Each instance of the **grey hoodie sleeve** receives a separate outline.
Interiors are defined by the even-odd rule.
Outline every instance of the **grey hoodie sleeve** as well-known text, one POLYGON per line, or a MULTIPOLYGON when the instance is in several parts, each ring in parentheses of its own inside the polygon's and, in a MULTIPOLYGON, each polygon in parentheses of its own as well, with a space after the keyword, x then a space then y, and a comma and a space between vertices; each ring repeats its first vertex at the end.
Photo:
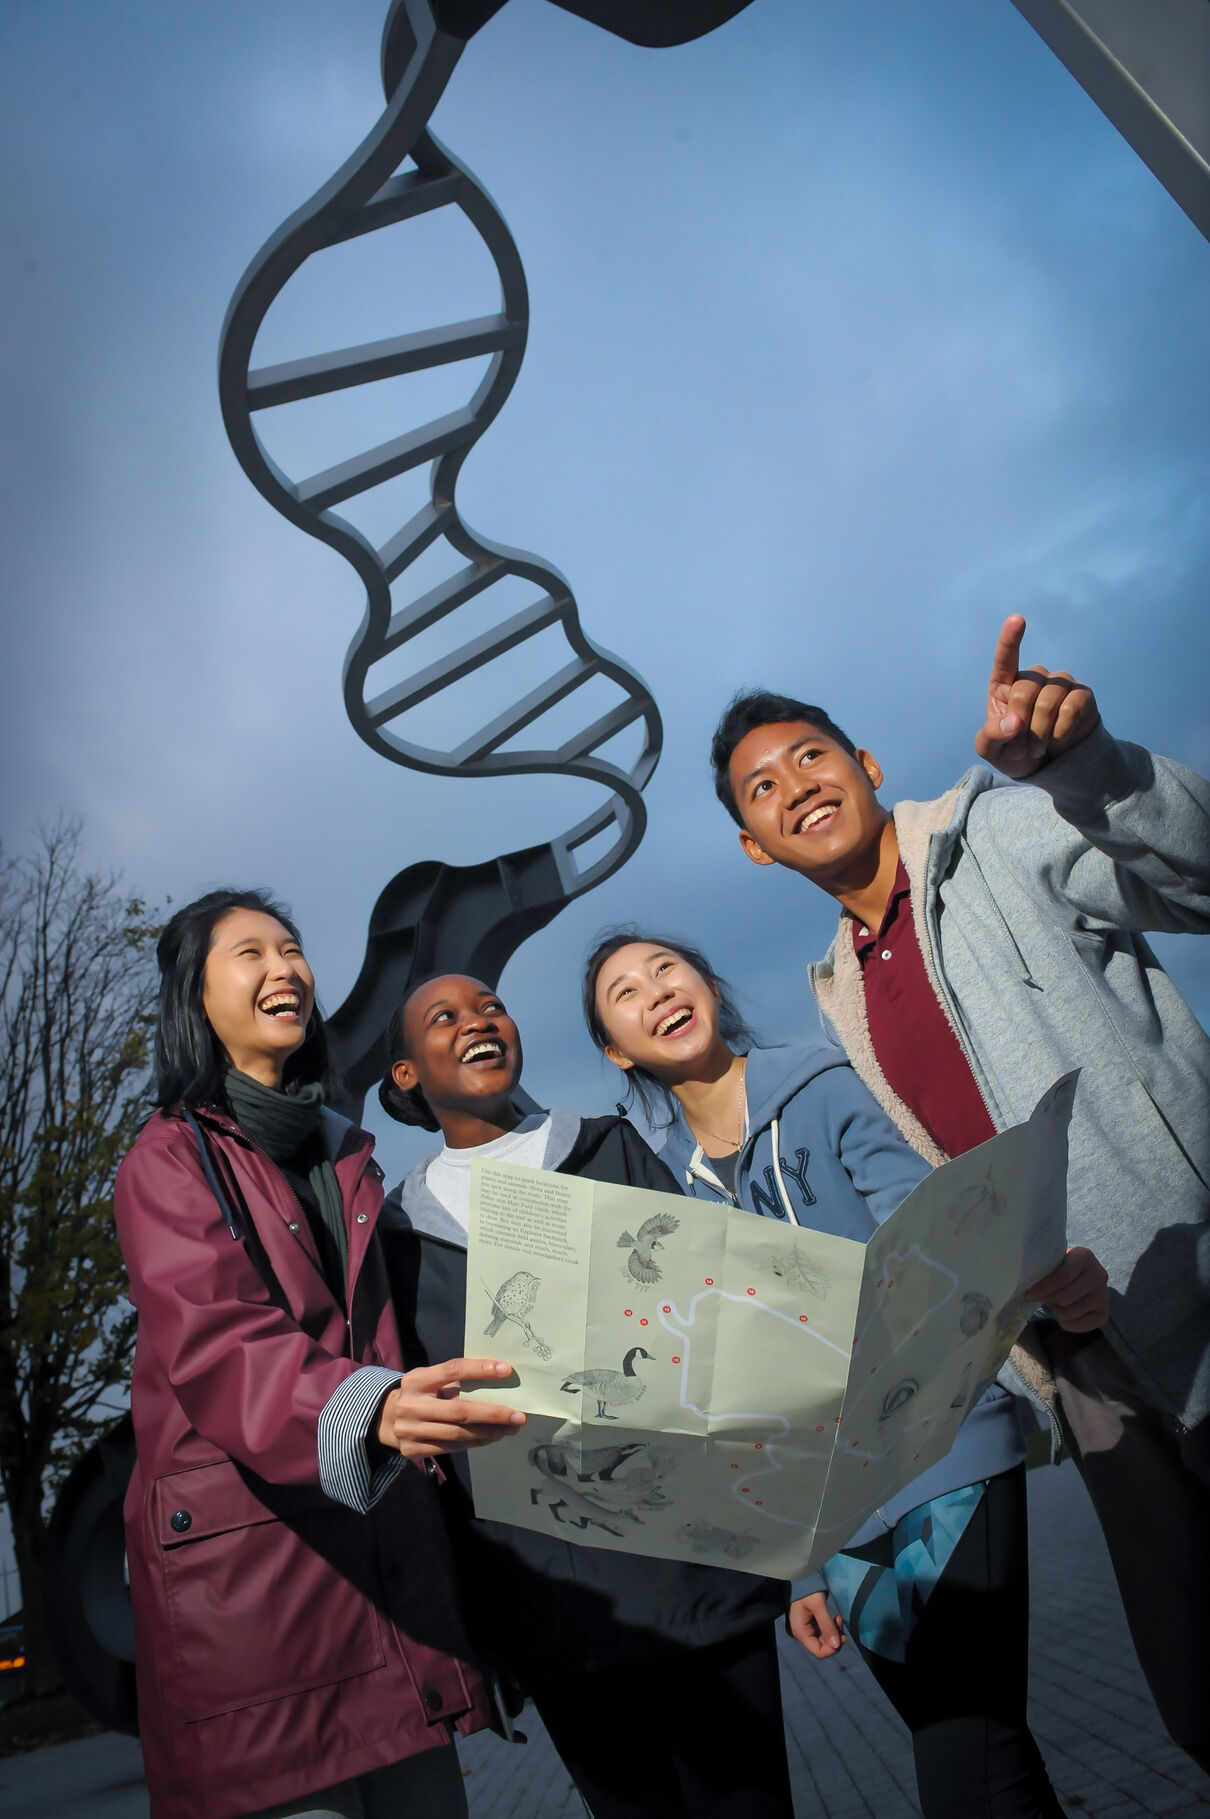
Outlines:
MULTIPOLYGON (((1032 845, 1044 887, 1088 919, 1125 931, 1210 933, 1210 782, 1183 766, 1130 743, 1117 741, 1101 726, 1072 751, 1042 767, 1027 782, 1045 795, 1067 830, 1038 826, 1032 845)), ((991 790, 981 799, 992 822, 1007 811, 1018 791, 991 790)))

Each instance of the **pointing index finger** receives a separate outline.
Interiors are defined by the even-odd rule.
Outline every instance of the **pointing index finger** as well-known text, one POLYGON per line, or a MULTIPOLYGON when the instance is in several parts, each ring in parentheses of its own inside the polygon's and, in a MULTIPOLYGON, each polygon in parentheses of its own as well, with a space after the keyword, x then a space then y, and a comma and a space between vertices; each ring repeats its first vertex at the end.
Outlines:
POLYGON ((1027 623, 1022 615, 1014 614, 1005 619, 997 641, 990 678, 990 686, 1013 683, 1019 674, 1019 653, 1027 623))

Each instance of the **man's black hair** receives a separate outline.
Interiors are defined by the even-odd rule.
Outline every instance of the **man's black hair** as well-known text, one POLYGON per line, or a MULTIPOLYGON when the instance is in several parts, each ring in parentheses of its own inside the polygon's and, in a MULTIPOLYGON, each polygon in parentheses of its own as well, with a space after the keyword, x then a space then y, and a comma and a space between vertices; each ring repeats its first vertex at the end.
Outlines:
MULTIPOLYGON (((602 1053, 612 1040, 597 1008, 596 991, 601 971, 612 955, 623 947, 639 942, 669 951, 687 963, 717 991, 719 1007, 719 1032, 726 1044, 744 1053, 759 1040, 741 1014, 728 982, 717 974, 704 954, 687 942, 629 924, 612 926, 599 932, 585 961, 582 982, 582 1010, 593 1043, 602 1053)), ((677 1103, 669 1088, 637 1064, 626 1070, 628 1110, 636 1096, 652 1128, 666 1128, 676 1117, 677 1103)))
MULTIPOLYGON (((159 1005, 153 1064, 156 1105, 162 1108, 175 1104, 228 1108, 224 1081, 229 1061, 204 1012, 202 1001, 205 965, 217 924, 233 909, 256 911, 275 918, 302 947, 298 931, 287 910, 262 889, 241 890, 226 888, 213 890, 176 912, 166 925, 157 944, 157 960, 160 972, 159 1005)), ((327 1094, 332 1084, 326 1030, 318 1005, 313 1009, 301 1046, 286 1060, 282 1084, 321 1082, 327 1094)))
POLYGON ((805 722, 832 738, 851 756, 855 756, 857 747, 822 708, 792 698, 762 690, 737 692, 724 711, 712 739, 711 759, 716 795, 736 824, 743 828, 745 824, 736 802, 729 775, 730 760, 738 744, 751 732, 765 725, 805 722))

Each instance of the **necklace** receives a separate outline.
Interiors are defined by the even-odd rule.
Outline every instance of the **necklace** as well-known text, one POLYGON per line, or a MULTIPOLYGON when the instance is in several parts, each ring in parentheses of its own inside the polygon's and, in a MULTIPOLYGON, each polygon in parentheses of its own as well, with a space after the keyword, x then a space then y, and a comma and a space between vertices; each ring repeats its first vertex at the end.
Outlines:
POLYGON ((747 1115, 746 1092, 746 1057, 742 1057, 740 1061, 737 1102, 737 1133, 734 1139, 722 1136, 700 1123, 693 1127, 696 1134, 704 1134, 733 1150, 737 1150, 743 1145, 747 1115))

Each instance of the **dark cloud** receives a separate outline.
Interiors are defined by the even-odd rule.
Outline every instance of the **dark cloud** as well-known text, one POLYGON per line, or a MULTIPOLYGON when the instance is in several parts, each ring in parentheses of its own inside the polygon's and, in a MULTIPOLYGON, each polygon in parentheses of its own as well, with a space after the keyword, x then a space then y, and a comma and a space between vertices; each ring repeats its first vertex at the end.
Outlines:
MULTIPOLYGON (((704 750, 721 701, 739 681, 773 679, 811 692, 878 750, 897 792, 939 791, 967 765, 994 633, 1006 610, 1027 611, 1033 649, 1095 682, 1113 728, 1208 767, 1206 594, 1210 249, 1015 11, 942 0, 760 0, 717 36, 673 53, 641 53, 536 0, 512 0, 468 50, 439 113, 439 131, 485 180, 513 226, 530 278, 534 326, 519 384, 462 479, 465 514, 488 536, 537 550, 570 575, 589 632, 633 662, 655 687, 668 731, 646 842, 632 865, 520 952, 505 981, 526 1034, 535 1089, 606 1106, 615 1089, 579 1034, 573 989, 580 952, 600 922, 638 914, 686 930, 733 975, 770 1034, 808 1014, 803 966, 828 938, 828 905, 744 863, 705 779, 704 750)), ((281 521, 246 483, 222 435, 213 376, 219 326, 234 283, 264 237, 337 166, 375 118, 381 1, 98 7, 8 8, 0 128, 7 181, 0 249, 6 431, 0 521, 8 561, 10 638, 1 739, 12 788, 0 825, 8 838, 60 805, 85 811, 93 850, 149 895, 183 897, 216 878, 264 878, 296 904, 331 1005, 356 973, 367 912, 384 880, 411 858, 469 859, 554 833, 591 805, 583 786, 537 781, 476 787, 405 774, 360 746, 342 715, 339 666, 362 609, 352 571, 281 521)), ((308 273, 265 331, 272 358, 481 309, 475 252, 436 237, 308 273)), ((325 439, 357 428, 320 414, 285 434, 283 458, 320 462, 325 439)), ((1167 943, 1164 955, 1206 1016, 1210 983, 1196 943, 1167 943)))

